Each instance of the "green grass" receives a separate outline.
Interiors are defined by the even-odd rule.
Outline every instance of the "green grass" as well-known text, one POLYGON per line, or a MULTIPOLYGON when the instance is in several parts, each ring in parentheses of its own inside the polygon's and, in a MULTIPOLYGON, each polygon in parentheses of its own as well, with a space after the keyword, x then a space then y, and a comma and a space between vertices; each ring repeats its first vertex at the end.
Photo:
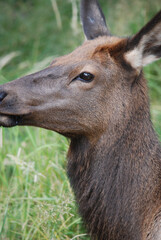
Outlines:
MULTIPOLYGON (((65 171, 66 166, 65 155, 68 145, 68 143, 66 139, 54 133, 40 129, 34 129, 28 127, 22 128, 17 128, 7 131, 3 131, 3 146, 1 150, 1 164, 0 187, 1 191, 0 198, 0 214, 1 218, 0 227, 0 239, 71 239, 82 232, 81 225, 81 221, 79 216, 75 214, 76 210, 75 203, 65 171)), ((81 239, 84 239, 82 235, 81 239)))
MULTIPOLYGON (((89 239, 84 228, 78 213, 76 203, 66 175, 66 154, 68 147, 68 141, 63 137, 55 133, 42 129, 26 127, 18 127, 11 129, 1 129, 0 136, 2 136, 3 142, 0 151, 0 240, 15 240, 72 239, 89 239)), ((84 39, 79 21, 79 16, 77 21, 72 23, 77 27, 71 28, 72 18, 72 5, 70 1, 57 0, 59 10, 61 15, 62 29, 59 29, 53 9, 52 9, 50 0, 37 0, 33 1, 17 0, 0 1, 0 65, 7 55, 11 53, 13 58, 9 55, 9 60, 0 71, 0 83, 3 83, 31 72, 44 68, 54 57, 65 54, 73 50, 77 46, 81 44, 84 39)), ((110 0, 106 2, 102 0, 101 2, 109 24, 113 34, 128 35, 138 31, 160 8, 160 0, 137 0, 133 1, 125 0, 110 0)), ((157 62, 145 68, 145 74, 147 78, 150 89, 150 96, 152 104, 152 111, 153 121, 159 136, 161 136, 161 109, 160 105, 161 97, 161 62, 157 62)))
POLYGON ((12 129, 9 131, 3 131, 4 136, 3 137, 4 141, 1 156, 1 162, 3 159, 3 166, 1 163, 0 190, 1 188, 0 203, 0 214, 1 218, 0 227, 0 233, 1 239, 70 239, 81 232, 81 222, 79 216, 74 214, 76 210, 74 199, 65 172, 66 163, 65 158, 65 154, 68 144, 66 139, 54 133, 42 130, 25 127, 12 129))

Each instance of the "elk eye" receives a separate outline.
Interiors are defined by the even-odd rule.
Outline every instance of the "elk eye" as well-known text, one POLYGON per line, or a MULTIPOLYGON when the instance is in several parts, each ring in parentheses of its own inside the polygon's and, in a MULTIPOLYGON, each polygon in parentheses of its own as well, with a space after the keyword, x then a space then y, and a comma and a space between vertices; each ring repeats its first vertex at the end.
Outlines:
POLYGON ((86 72, 83 72, 74 79, 72 80, 79 80, 83 82, 87 82, 86 83, 90 82, 94 79, 94 75, 90 73, 86 72))

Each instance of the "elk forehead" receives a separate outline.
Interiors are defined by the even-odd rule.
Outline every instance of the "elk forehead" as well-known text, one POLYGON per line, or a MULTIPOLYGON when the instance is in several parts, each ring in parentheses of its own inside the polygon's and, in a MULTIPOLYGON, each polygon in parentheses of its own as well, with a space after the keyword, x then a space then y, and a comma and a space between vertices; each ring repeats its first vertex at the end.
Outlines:
POLYGON ((106 49, 106 53, 111 51, 111 49, 118 48, 119 45, 123 45, 121 44, 126 40, 116 37, 102 36, 104 37, 99 37, 93 40, 89 40, 85 41, 83 45, 77 48, 71 53, 67 55, 60 57, 59 57, 52 62, 50 66, 65 65, 74 63, 78 63, 83 61, 90 60, 94 59, 96 54, 97 53, 103 49, 106 49))

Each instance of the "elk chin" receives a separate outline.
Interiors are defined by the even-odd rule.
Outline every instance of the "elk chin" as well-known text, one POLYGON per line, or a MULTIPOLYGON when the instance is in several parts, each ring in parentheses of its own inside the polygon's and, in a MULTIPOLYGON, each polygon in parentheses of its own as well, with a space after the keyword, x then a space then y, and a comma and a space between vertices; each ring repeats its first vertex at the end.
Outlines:
POLYGON ((0 127, 13 127, 19 125, 19 124, 21 121, 22 116, 10 115, 6 115, 0 114, 0 127))

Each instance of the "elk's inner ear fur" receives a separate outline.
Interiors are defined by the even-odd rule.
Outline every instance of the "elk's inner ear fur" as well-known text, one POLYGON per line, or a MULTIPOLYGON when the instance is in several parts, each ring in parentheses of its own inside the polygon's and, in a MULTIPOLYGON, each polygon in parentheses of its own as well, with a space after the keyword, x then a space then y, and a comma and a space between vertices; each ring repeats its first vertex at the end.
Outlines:
POLYGON ((152 62, 161 58, 161 10, 149 23, 142 28, 140 32, 130 39, 127 48, 127 50, 124 56, 126 61, 130 63, 132 67, 136 68, 140 68, 152 62))

